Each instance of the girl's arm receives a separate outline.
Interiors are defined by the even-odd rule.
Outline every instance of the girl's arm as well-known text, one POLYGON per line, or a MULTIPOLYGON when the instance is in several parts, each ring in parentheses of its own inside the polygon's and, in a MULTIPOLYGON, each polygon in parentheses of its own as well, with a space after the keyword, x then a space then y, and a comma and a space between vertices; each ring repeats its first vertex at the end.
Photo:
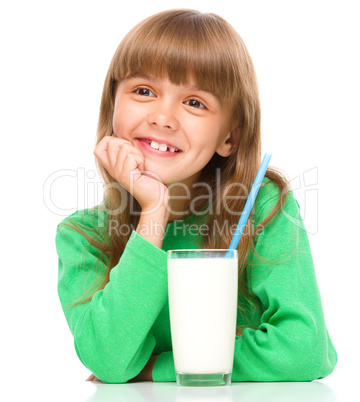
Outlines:
MULTIPOLYGON (((106 266, 101 260, 101 252, 89 243, 80 233, 60 223, 57 230, 56 243, 59 260, 58 293, 67 322, 73 335, 76 353, 83 364, 100 380, 109 383, 125 383, 146 371, 150 364, 155 362, 155 357, 151 358, 156 342, 152 332, 152 326, 167 301, 167 272, 166 253, 134 230, 118 263, 110 272, 110 280, 103 290, 96 292, 90 301, 73 307, 68 305, 89 295, 83 292, 95 281, 100 279, 106 270, 106 266)), ((72 215, 72 218, 87 222, 90 234, 96 224, 96 217, 85 213, 82 217, 79 211, 72 215)))
MULTIPOLYGON (((299 206, 291 191, 280 211, 266 227, 256 243, 256 251, 270 263, 263 262, 255 253, 250 257, 249 272, 249 283, 254 296, 259 300, 262 312, 258 329, 245 328, 241 337, 236 337, 233 376, 233 381, 309 381, 325 377, 332 372, 337 360, 337 355, 326 328, 320 294, 318 287, 308 237, 300 213, 299 206)), ((259 211, 258 219, 263 220, 274 207, 279 198, 277 194, 265 203, 259 211)))
POLYGON ((150 381, 153 381, 152 375, 152 371, 156 360, 158 357, 158 355, 154 356, 152 356, 147 363, 144 368, 140 373, 140 374, 133 378, 132 380, 128 381, 129 382, 150 381))
MULTIPOLYGON (((132 379, 128 381, 128 383, 146 381, 152 381, 152 373, 153 367, 158 356, 157 354, 156 356, 152 356, 146 364, 142 371, 135 377, 132 379)), ((99 381, 99 379, 93 374, 85 381, 99 381)))

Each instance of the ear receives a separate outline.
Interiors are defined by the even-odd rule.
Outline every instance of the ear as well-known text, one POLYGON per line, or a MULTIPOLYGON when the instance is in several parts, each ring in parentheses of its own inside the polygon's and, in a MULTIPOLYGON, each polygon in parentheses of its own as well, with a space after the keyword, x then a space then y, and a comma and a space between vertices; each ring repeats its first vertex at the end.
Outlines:
POLYGON ((216 151, 220 156, 227 157, 234 153, 238 145, 240 132, 238 127, 237 127, 231 131, 227 136, 223 142, 216 150, 216 151))

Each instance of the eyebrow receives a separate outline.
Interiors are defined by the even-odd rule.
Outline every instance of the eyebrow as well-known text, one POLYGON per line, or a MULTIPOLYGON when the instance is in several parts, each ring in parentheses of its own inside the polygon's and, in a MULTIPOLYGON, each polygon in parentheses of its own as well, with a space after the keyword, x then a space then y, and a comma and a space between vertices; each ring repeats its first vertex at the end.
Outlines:
MULTIPOLYGON (((223 105, 223 102, 219 95, 213 92, 209 91, 206 90, 195 85, 189 85, 185 86, 186 90, 204 92, 214 97, 221 104, 219 105, 223 105)), ((155 77, 143 74, 133 74, 129 75, 123 79, 123 83, 131 79, 136 78, 144 79, 154 83, 159 83, 159 80, 155 77)))

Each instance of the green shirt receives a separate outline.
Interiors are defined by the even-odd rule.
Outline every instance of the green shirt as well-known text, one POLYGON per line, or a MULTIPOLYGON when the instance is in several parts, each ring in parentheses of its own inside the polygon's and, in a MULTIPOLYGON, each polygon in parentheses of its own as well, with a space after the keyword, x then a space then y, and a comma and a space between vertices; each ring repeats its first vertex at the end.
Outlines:
MULTIPOLYGON (((168 223, 162 249, 158 248, 133 230, 131 236, 118 263, 110 272, 110 279, 104 289, 96 292, 90 301, 73 307, 67 305, 90 294, 83 292, 105 273, 108 258, 76 231, 63 225, 70 217, 66 218, 57 226, 56 245, 59 258, 58 273, 58 294, 68 324, 74 339, 75 350, 82 363, 104 383, 124 383, 138 375, 152 355, 159 355, 155 363, 152 374, 154 382, 176 381, 170 329, 167 278, 167 249, 198 249, 196 225, 198 217, 193 215, 183 220, 168 223)), ((256 251, 271 264, 266 264, 254 253, 249 254, 247 269, 249 289, 256 299, 258 308, 254 309, 244 298, 239 297, 239 303, 247 313, 238 313, 237 324, 247 326, 240 337, 236 334, 232 381, 309 381, 325 377, 332 372, 337 361, 337 355, 326 328, 320 295, 316 279, 307 233, 300 215, 299 206, 291 191, 280 212, 274 217, 257 238, 256 251)), ((260 189, 255 204, 255 224, 261 222, 273 209, 279 198, 277 187, 272 182, 260 189)), ((107 218, 101 208, 79 210, 70 216, 75 220, 85 224, 87 234, 95 236, 107 218)))

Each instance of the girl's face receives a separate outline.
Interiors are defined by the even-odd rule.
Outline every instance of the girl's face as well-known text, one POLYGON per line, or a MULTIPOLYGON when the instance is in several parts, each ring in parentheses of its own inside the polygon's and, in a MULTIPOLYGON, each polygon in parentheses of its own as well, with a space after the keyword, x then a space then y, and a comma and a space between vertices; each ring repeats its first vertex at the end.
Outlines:
POLYGON ((231 106, 228 102, 222 103, 214 94, 202 90, 194 86, 192 82, 188 85, 175 85, 166 79, 158 79, 152 76, 134 75, 126 78, 119 84, 116 93, 113 120, 113 129, 116 137, 128 140, 145 155, 145 170, 156 173, 166 185, 181 182, 189 186, 196 182, 203 168, 217 151, 222 156, 229 156, 231 152, 231 143, 227 141, 230 137, 230 127, 232 112, 231 106), (166 145, 161 145, 159 150, 151 149, 150 140, 168 145, 167 152, 162 152, 166 145), (169 152, 175 148, 180 152, 169 152))

